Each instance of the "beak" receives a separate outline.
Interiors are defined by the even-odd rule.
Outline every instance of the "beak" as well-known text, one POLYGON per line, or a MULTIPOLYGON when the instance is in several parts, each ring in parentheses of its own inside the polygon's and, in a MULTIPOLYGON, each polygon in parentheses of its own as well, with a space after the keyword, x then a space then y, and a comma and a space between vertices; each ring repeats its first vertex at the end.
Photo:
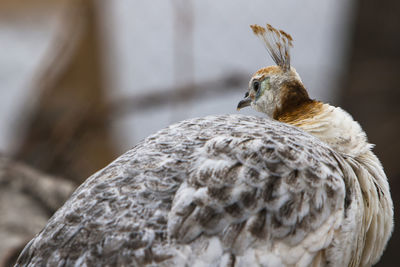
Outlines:
POLYGON ((238 111, 243 108, 251 105, 252 99, 251 100, 250 96, 248 96, 242 100, 238 103, 237 108, 238 111))

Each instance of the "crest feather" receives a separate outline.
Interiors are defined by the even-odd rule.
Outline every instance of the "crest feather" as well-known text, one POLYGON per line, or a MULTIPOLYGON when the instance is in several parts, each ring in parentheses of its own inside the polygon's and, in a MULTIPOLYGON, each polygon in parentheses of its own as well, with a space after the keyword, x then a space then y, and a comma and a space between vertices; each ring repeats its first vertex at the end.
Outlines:
POLYGON ((293 46, 292 42, 293 40, 291 36, 282 30, 278 30, 273 27, 269 24, 266 25, 266 28, 255 24, 250 26, 254 34, 258 36, 263 42, 267 48, 268 52, 276 64, 280 67, 285 71, 288 71, 290 68, 290 54, 289 49, 293 46))

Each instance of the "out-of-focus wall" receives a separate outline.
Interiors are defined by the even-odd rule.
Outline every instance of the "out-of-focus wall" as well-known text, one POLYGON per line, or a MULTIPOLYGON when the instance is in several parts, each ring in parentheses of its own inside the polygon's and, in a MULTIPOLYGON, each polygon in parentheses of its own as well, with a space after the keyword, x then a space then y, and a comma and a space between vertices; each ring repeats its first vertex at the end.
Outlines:
POLYGON ((79 184, 93 173, 110 163, 118 154, 110 129, 110 110, 104 92, 109 89, 105 87, 103 68, 103 53, 101 47, 99 20, 101 20, 97 13, 98 0, 71 0, 60 17, 60 24, 47 56, 47 60, 31 85, 30 91, 35 93, 35 101, 29 112, 25 112, 25 117, 20 123, 21 133, 12 155, 17 159, 25 162, 45 172, 71 179, 79 184))
MULTIPOLYGON (((248 77, 260 67, 273 64, 263 46, 251 32, 248 25, 254 23, 263 24, 267 22, 292 34, 295 40, 292 61, 308 87, 313 97, 335 102, 336 79, 340 77, 346 48, 352 11, 352 1, 339 0, 319 1, 315 0, 299 1, 217 1, 192 1, 189 6, 185 1, 145 1, 119 0, 119 1, 98 1, 103 37, 102 47, 107 59, 106 72, 109 81, 108 92, 112 99, 132 97, 151 92, 174 89, 185 83, 200 82, 236 71, 248 77), (182 42, 194 47, 188 48, 179 44, 182 42), (185 68, 185 61, 193 66, 185 68), (186 39, 190 34, 192 41, 186 39)), ((41 0, 40 4, 22 5, 20 16, 6 16, 0 20, 0 44, 2 51, 9 52, 0 54, 0 101, 2 101, 0 113, 0 149, 7 152, 11 150, 19 136, 20 127, 16 127, 28 102, 34 102, 36 94, 30 85, 34 82, 56 36, 58 25, 57 17, 59 6, 49 1, 41 0)), ((120 143, 120 150, 124 151, 145 136, 175 121, 190 117, 214 114, 235 112, 235 105, 242 96, 247 86, 247 79, 243 79, 242 83, 232 93, 199 99, 189 99, 187 103, 152 108, 113 118, 113 129, 120 143)), ((0 4, 4 14, 9 12, 0 4)), ((246 109, 244 113, 255 114, 246 109)))
POLYGON ((32 89, 32 84, 35 79, 35 75, 40 72, 42 63, 45 62, 52 45, 52 40, 59 25, 59 19, 66 1, 62 0, 53 1, 41 0, 30 1, 26 0, 12 1, 14 0, 5 0, 0 2, 0 49, 3 53, 0 53, 0 151, 9 153, 13 146, 20 136, 19 133, 18 123, 27 107, 35 99, 35 93, 32 89))
MULTIPOLYGON (((130 114, 117 120, 115 125, 116 133, 130 145, 159 129, 175 121, 190 117, 224 113, 235 113, 236 102, 242 97, 247 87, 248 78, 259 68, 274 64, 261 42, 252 33, 248 25, 269 23, 290 33, 294 39, 294 47, 292 51, 292 62, 310 91, 312 97, 331 102, 336 102, 337 79, 341 76, 348 43, 348 36, 352 21, 353 1, 334 0, 322 1, 311 0, 295 1, 194 1, 189 5, 177 0, 171 1, 156 0, 151 2, 121 0, 111 2, 105 0, 103 10, 107 49, 109 47, 108 66, 112 88, 110 93, 113 98, 143 94, 154 91, 172 89, 184 83, 190 83, 192 78, 197 82, 218 77, 234 71, 247 75, 239 89, 229 94, 212 96, 204 99, 188 99, 186 103, 151 109, 130 114), (193 39, 192 48, 184 48, 179 42, 191 45, 187 38, 193 39), (193 62, 193 66, 182 67, 182 61, 188 63, 193 62), (184 15, 188 13, 193 15, 189 23, 184 15), (179 24, 190 24, 186 27, 178 27, 179 24), (183 32, 191 27, 193 32, 183 32)), ((240 111, 247 114, 258 114, 249 110, 240 111)))

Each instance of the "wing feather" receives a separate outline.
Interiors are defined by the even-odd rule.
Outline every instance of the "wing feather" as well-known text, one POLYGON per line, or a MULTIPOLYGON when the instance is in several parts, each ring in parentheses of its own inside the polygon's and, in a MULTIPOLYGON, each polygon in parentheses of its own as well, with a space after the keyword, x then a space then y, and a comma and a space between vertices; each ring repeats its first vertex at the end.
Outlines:
MULTIPOLYGON (((77 189, 63 207, 58 210, 45 227, 29 244, 20 256, 17 265, 28 266, 63 262, 67 265, 125 265, 142 266, 147 265, 178 266, 200 264, 215 266, 224 263, 238 266, 263 264, 306 263, 322 259, 320 251, 331 246, 345 213, 346 190, 343 172, 336 155, 326 144, 296 128, 268 119, 236 115, 225 115, 188 120, 171 126, 146 139, 105 168, 96 173, 77 189)), ((348 207, 356 208, 356 201, 348 207)))

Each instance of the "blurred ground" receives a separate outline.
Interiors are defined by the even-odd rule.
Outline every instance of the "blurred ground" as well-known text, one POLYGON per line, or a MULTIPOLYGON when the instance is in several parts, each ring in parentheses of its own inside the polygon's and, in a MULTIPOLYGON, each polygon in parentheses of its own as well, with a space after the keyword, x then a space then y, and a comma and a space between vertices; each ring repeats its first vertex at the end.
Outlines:
POLYGON ((28 241, 43 228, 49 218, 66 200, 75 188, 77 186, 69 181, 60 178, 47 175, 37 171, 23 164, 18 163, 0 154, 0 241, 0 266, 8 266, 14 263, 20 251, 28 241))

